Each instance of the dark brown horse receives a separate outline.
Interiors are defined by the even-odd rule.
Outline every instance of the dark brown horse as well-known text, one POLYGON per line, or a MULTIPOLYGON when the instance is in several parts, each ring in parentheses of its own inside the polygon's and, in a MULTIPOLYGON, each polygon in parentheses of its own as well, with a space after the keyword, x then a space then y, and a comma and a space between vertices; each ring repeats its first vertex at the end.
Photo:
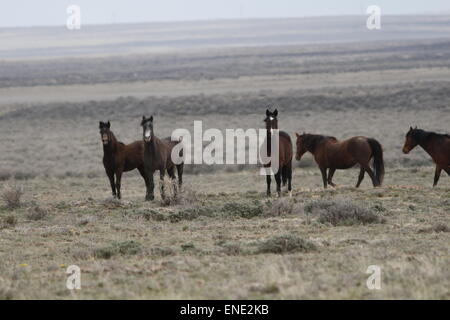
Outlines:
MULTIPOLYGON (((291 138, 285 131, 279 131, 278 152, 279 161, 278 164, 279 168, 277 172, 274 174, 277 185, 277 190, 278 196, 281 196, 281 184, 286 185, 290 196, 292 196, 292 187, 291 183, 292 179, 292 166, 293 150, 291 138)), ((266 125, 267 135, 267 156, 271 157, 271 139, 273 130, 278 128, 278 118, 277 120, 278 113, 277 108, 273 113, 267 109, 266 112, 266 117, 264 121, 266 125)), ((271 196, 271 175, 266 175, 267 187, 267 196, 271 196)), ((270 163, 264 167, 270 167, 272 163, 270 163)))
POLYGON ((100 121, 99 124, 100 133, 103 144, 104 155, 103 158, 103 162, 106 173, 110 181, 113 196, 119 199, 121 198, 121 181, 122 173, 133 170, 137 168, 147 185, 149 185, 145 176, 143 159, 144 149, 144 145, 142 141, 136 141, 127 145, 117 140, 110 128, 111 125, 109 121, 105 123, 100 121))
POLYGON ((309 152, 313 154, 315 160, 321 170, 324 187, 326 189, 328 184, 334 187, 335 185, 332 181, 333 175, 337 169, 347 169, 359 164, 360 166, 360 172, 356 186, 358 188, 363 180, 365 172, 369 174, 374 187, 382 185, 384 173, 384 168, 383 153, 381 144, 374 139, 363 137, 354 137, 341 142, 334 137, 320 135, 306 134, 300 135, 296 132, 297 140, 296 142, 297 146, 296 160, 300 160, 304 153, 309 152), (371 169, 369 163, 372 158, 374 159, 374 170, 371 169), (326 170, 329 169, 328 176, 326 170))
MULTIPOLYGON (((161 140, 154 135, 153 122, 153 115, 149 118, 143 117, 141 123, 143 129, 144 151, 144 161, 145 173, 150 185, 147 192, 146 200, 154 200, 154 184, 153 175, 157 169, 160 173, 160 187, 161 197, 164 201, 165 197, 164 177, 166 171, 171 179, 175 181, 175 166, 178 174, 178 184, 181 189, 182 184, 183 166, 183 161, 179 162, 172 158, 172 149, 181 142, 179 141, 171 141, 170 137, 161 140)), ((178 153, 180 160, 183 156, 183 151, 181 147, 178 153)), ((173 184, 175 196, 177 193, 177 188, 176 184, 173 184)))
POLYGON ((439 180, 442 169, 450 176, 450 135, 444 134, 440 134, 433 132, 429 132, 419 129, 410 127, 409 131, 407 133, 403 151, 405 154, 409 153, 412 149, 418 145, 420 146, 429 154, 436 165, 433 187, 436 186, 439 180))

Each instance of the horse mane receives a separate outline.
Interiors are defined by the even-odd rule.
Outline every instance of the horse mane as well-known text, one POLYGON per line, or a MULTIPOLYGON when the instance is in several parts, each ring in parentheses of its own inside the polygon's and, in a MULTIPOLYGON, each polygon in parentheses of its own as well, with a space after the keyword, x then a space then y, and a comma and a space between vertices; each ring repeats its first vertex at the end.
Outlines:
POLYGON ((414 129, 411 134, 414 139, 420 143, 421 143, 429 139, 430 138, 436 137, 439 138, 446 138, 450 139, 450 135, 448 134, 441 134, 436 132, 421 130, 423 129, 414 129))
POLYGON ((324 141, 329 140, 336 142, 338 141, 335 137, 331 136, 318 135, 312 134, 304 134, 303 137, 305 145, 305 146, 309 151, 314 152, 318 144, 324 141))

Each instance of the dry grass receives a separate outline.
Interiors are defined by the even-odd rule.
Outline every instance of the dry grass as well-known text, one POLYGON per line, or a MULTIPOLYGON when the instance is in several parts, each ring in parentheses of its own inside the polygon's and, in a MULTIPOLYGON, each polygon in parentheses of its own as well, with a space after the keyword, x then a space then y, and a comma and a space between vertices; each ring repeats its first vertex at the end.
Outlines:
POLYGON ((293 197, 265 199, 265 180, 255 172, 218 173, 205 175, 185 175, 186 187, 195 190, 196 201, 165 206, 157 199, 150 203, 143 201, 144 191, 140 177, 130 177, 127 183, 127 198, 119 202, 110 200, 108 183, 102 179, 77 178, 28 180, 26 197, 35 193, 33 206, 0 210, 3 227, 0 231, 4 261, 0 266, 0 292, 4 298, 103 298, 202 299, 237 298, 260 299, 342 298, 346 299, 363 298, 375 299, 422 298, 448 299, 449 274, 448 265, 450 233, 446 231, 450 221, 447 213, 450 206, 445 200, 450 194, 450 179, 443 179, 438 189, 425 186, 434 169, 421 167, 413 176, 409 170, 388 170, 385 188, 373 189, 367 180, 359 190, 352 187, 354 178, 351 171, 337 171, 336 177, 343 185, 334 190, 322 190, 319 171, 315 169, 296 169, 294 182, 301 182, 304 188, 295 187, 293 197), (79 265, 82 271, 82 289, 73 296, 65 287, 65 267, 71 264, 79 265), (365 287, 367 267, 373 263, 382 267, 382 290, 374 292, 365 287), (335 206, 339 213, 337 223, 321 223, 320 212, 333 212, 335 206), (42 219, 32 220, 28 216, 36 205, 50 213, 42 219), (367 223, 366 215, 385 219, 385 223, 367 223))
POLYGON ((376 223, 384 223, 385 219, 371 209, 358 206, 348 201, 339 201, 321 200, 309 203, 305 207, 305 211, 309 214, 317 216, 320 223, 329 223, 335 226, 342 225, 352 225, 376 223))

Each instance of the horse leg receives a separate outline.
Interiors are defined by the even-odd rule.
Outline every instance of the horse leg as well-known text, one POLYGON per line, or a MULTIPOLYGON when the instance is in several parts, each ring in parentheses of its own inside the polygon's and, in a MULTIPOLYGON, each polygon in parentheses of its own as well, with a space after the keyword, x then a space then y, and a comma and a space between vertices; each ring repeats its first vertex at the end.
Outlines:
POLYGON ((277 191, 278 197, 281 197, 281 186, 282 180, 281 176, 281 172, 280 170, 275 174, 275 178, 277 186, 277 191))
POLYGON ((117 197, 119 199, 121 199, 121 183, 122 169, 120 169, 116 171, 116 181, 117 197))
POLYGON ((328 177, 327 181, 329 185, 333 186, 331 187, 336 187, 336 186, 332 181, 333 176, 336 170, 335 168, 330 168, 328 173, 328 177))
POLYGON ((143 178, 145 182, 146 190, 146 197, 149 193, 149 181, 145 173, 145 169, 141 167, 138 167, 138 170, 141 175, 143 178))
POLYGON ((377 187, 379 184, 377 180, 373 171, 368 164, 364 164, 366 165, 362 165, 362 166, 364 169, 369 175, 372 181, 374 187, 377 187))
POLYGON ((165 200, 166 196, 165 198, 165 191, 164 178, 165 174, 164 169, 161 169, 160 172, 160 192, 162 200, 165 200))
POLYGON ((150 201, 154 200, 154 182, 153 173, 155 173, 145 169, 144 168, 145 173, 147 186, 147 190, 145 199, 146 201, 150 201))
POLYGON ((290 162, 287 169, 288 188, 289 196, 292 197, 292 188, 291 184, 292 176, 292 162, 290 162))
POLYGON ((327 168, 322 168, 321 166, 320 170, 322 175, 323 183, 325 190, 327 187, 327 168))
POLYGON ((116 195, 116 186, 114 180, 114 172, 108 172, 107 174, 109 179, 112 192, 112 195, 115 199, 116 195))
POLYGON ((268 173, 268 175, 266 175, 267 187, 267 196, 270 197, 271 195, 270 184, 271 186, 271 177, 268 173))
POLYGON ((434 188, 437 184, 439 180, 442 168, 438 165, 436 165, 434 180, 433 186, 434 188))
POLYGON ((356 188, 360 188, 359 187, 364 177, 365 173, 365 169, 361 166, 360 167, 360 171, 358 179, 356 186, 356 188))
POLYGON ((178 180, 178 186, 180 190, 181 191, 183 180, 182 181, 183 171, 183 164, 181 164, 176 166, 177 170, 178 180))
POLYGON ((175 198, 177 195, 177 188, 175 172, 175 166, 171 166, 173 167, 167 169, 167 172, 171 180, 171 182, 173 189, 173 194, 175 198))

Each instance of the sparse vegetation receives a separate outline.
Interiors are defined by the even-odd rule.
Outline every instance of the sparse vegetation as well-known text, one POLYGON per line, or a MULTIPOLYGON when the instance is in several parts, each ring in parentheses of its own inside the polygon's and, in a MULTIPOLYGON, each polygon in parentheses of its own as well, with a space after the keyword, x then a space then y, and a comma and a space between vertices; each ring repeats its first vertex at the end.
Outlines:
POLYGON ((10 214, 4 217, 3 218, 3 228, 10 228, 15 227, 18 221, 17 217, 14 215, 10 214))
POLYGON ((48 210, 38 206, 33 206, 35 207, 30 208, 26 216, 27 218, 27 219, 36 221, 44 219, 47 217, 48 217, 48 210))
POLYGON ((348 201, 336 201, 321 200, 309 203, 305 207, 306 212, 313 215, 318 216, 318 221, 322 223, 329 223, 335 226, 344 225, 371 224, 369 223, 381 223, 385 222, 385 219, 375 212, 370 209, 358 206, 348 201))
POLYGON ((109 259, 115 255, 135 255, 141 252, 141 245, 137 242, 130 240, 131 241, 114 242, 112 245, 103 247, 96 248, 93 253, 96 258, 105 259, 109 259))
POLYGON ((2 194, 2 199, 8 209, 12 209, 19 208, 21 205, 21 200, 23 193, 23 187, 19 186, 6 186, 3 191, 2 194))
POLYGON ((256 253, 273 253, 277 254, 290 253, 300 252, 305 253, 317 250, 317 246, 313 243, 293 235, 288 234, 286 235, 276 236, 266 240, 260 242, 257 248, 256 253))

